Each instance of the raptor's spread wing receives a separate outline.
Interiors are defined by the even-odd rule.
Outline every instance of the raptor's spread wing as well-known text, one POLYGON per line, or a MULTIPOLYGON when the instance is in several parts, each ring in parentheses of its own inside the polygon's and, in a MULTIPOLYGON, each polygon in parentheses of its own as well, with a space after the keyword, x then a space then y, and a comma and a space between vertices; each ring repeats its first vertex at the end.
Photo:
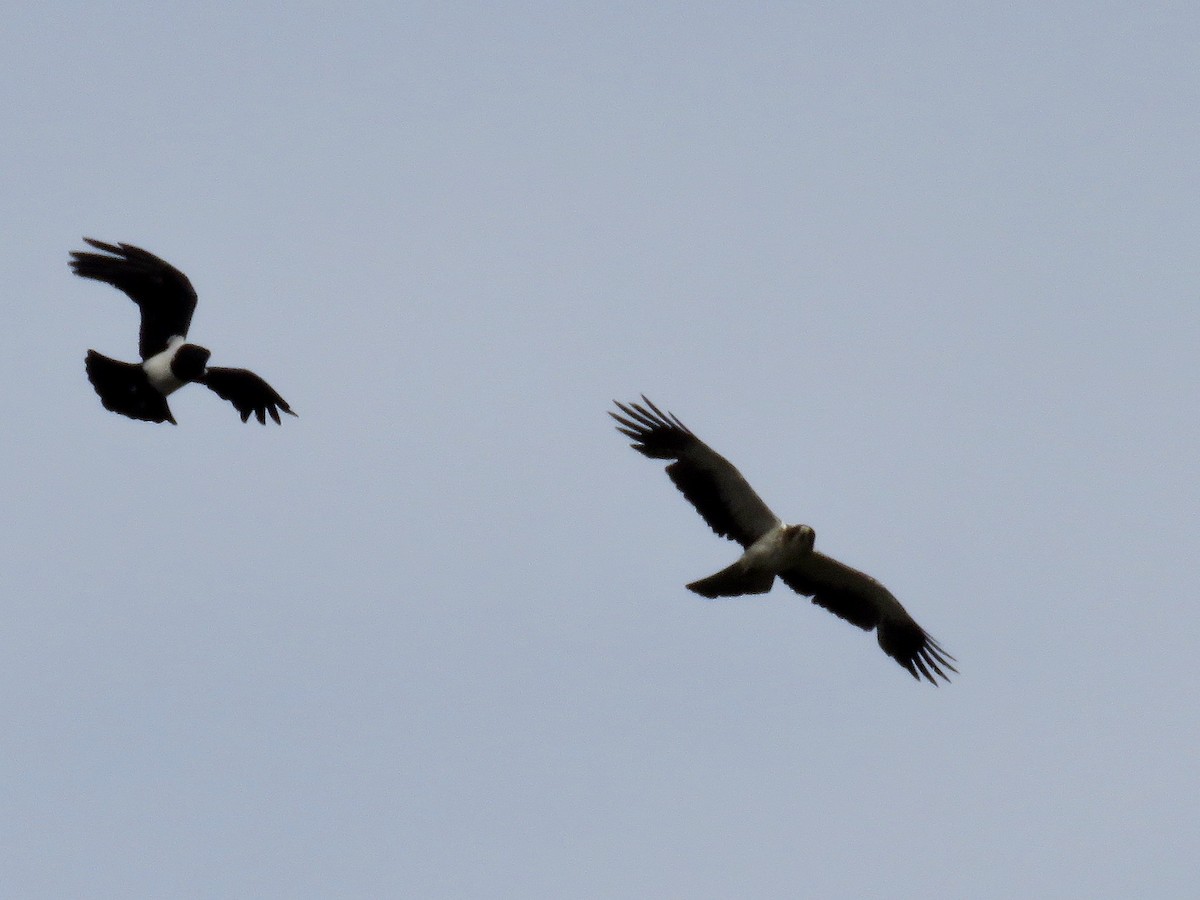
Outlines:
POLYGON ((615 404, 623 414, 609 413, 618 423, 618 431, 634 440, 633 447, 648 458, 675 460, 665 468, 670 478, 717 534, 737 541, 747 547, 768 531, 780 524, 780 520, 761 499, 736 468, 697 437, 672 414, 664 413, 643 395, 643 403, 615 404))
POLYGON ((849 622, 867 631, 877 628, 877 638, 882 649, 916 678, 923 677, 936 685, 936 676, 949 681, 944 669, 957 673, 952 663, 955 659, 944 651, 916 622, 883 584, 869 576, 821 553, 811 552, 801 564, 780 573, 780 578, 796 592, 812 598, 813 602, 849 622))

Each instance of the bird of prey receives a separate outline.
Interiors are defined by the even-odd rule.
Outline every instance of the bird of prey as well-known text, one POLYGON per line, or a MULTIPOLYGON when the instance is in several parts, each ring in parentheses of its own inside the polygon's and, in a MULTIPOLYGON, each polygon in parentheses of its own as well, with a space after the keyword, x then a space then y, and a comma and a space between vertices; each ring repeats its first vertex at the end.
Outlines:
POLYGON ((672 460, 665 472, 716 534, 739 542, 746 550, 736 562, 715 574, 687 585, 689 589, 707 598, 767 593, 777 576, 792 589, 850 623, 868 631, 876 629, 879 646, 919 681, 922 676, 936 686, 938 677, 950 681, 944 670, 956 673, 951 657, 917 624, 900 603, 878 580, 814 550, 815 531, 808 525, 785 525, 762 500, 736 468, 692 433, 675 415, 662 412, 643 395, 643 404, 614 402, 623 415, 610 411, 621 433, 634 440, 632 447, 650 459, 672 460))
POLYGON ((198 297, 188 278, 170 264, 141 248, 122 243, 116 246, 84 237, 85 242, 103 253, 72 251, 70 265, 75 274, 112 285, 127 294, 139 307, 141 318, 139 349, 142 363, 124 363, 89 349, 85 364, 88 377, 106 409, 139 420, 176 423, 167 403, 167 396, 189 382, 201 383, 234 405, 244 423, 252 414, 264 425, 268 414, 280 424, 279 411, 296 415, 278 393, 260 377, 245 369, 208 367, 209 350, 185 340, 198 297))

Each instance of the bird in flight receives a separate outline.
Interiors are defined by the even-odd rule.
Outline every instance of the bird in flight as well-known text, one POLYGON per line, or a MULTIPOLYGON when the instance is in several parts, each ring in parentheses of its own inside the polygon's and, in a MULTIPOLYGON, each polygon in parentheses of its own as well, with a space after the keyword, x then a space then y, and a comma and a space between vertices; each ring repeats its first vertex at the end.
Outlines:
POLYGON ((297 415, 268 383, 247 369, 207 367, 210 350, 185 340, 198 297, 187 276, 162 259, 138 247, 123 243, 114 245, 84 237, 85 242, 102 253, 72 251, 70 265, 75 274, 112 285, 127 294, 139 307, 141 318, 139 345, 141 364, 121 362, 89 349, 85 364, 88 377, 106 409, 139 420, 176 423, 167 403, 167 396, 189 382, 200 383, 234 405, 244 423, 253 414, 264 425, 267 415, 280 424, 279 412, 297 415))
POLYGON ((686 587, 708 599, 769 592, 777 576, 793 590, 850 623, 868 631, 876 629, 879 646, 919 681, 922 676, 936 686, 938 677, 948 682, 946 671, 957 673, 951 657, 922 629, 887 588, 877 580, 813 549, 816 532, 808 525, 786 525, 764 503, 735 466, 694 435, 675 415, 663 412, 643 395, 643 404, 614 402, 622 414, 609 412, 619 425, 617 430, 633 440, 633 448, 650 459, 673 460, 665 469, 672 481, 716 534, 739 542, 746 550, 734 564, 686 587))

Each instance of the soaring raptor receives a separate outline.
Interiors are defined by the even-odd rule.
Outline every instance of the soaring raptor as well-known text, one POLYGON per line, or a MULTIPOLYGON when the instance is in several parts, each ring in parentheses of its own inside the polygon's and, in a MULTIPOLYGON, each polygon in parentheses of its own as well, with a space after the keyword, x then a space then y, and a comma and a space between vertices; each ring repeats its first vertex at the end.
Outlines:
POLYGON ((253 414, 264 425, 268 414, 280 424, 279 411, 296 415, 278 393, 260 377, 245 369, 208 367, 209 349, 185 341, 198 296, 185 274, 146 250, 127 244, 112 245, 84 237, 85 242, 104 253, 73 251, 70 264, 75 274, 112 285, 127 294, 139 306, 141 317, 139 348, 142 363, 123 363, 89 349, 85 364, 88 377, 106 409, 139 420, 176 424, 167 403, 166 397, 190 381, 203 384, 236 407, 244 423, 253 414))
POLYGON ((643 395, 643 404, 614 402, 623 415, 611 412, 620 432, 633 440, 633 448, 651 459, 673 460, 665 472, 717 535, 738 541, 746 550, 736 562, 715 574, 687 585, 690 590, 709 598, 767 593, 777 576, 792 589, 850 623, 868 631, 875 629, 880 647, 915 677, 937 685, 937 677, 950 681, 944 670, 956 673, 951 657, 917 624, 900 603, 879 581, 814 550, 815 531, 808 525, 785 525, 761 499, 731 463, 699 439, 673 414, 662 412, 643 395))

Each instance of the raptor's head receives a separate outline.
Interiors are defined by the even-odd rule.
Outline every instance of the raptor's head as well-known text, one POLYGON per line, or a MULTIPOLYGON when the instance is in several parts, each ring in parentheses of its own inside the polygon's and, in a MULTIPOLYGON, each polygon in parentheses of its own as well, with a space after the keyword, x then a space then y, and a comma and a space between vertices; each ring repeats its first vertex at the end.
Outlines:
POLYGON ((813 550, 815 539, 815 532, 813 528, 804 524, 800 524, 787 527, 786 539, 790 545, 809 553, 813 550))

